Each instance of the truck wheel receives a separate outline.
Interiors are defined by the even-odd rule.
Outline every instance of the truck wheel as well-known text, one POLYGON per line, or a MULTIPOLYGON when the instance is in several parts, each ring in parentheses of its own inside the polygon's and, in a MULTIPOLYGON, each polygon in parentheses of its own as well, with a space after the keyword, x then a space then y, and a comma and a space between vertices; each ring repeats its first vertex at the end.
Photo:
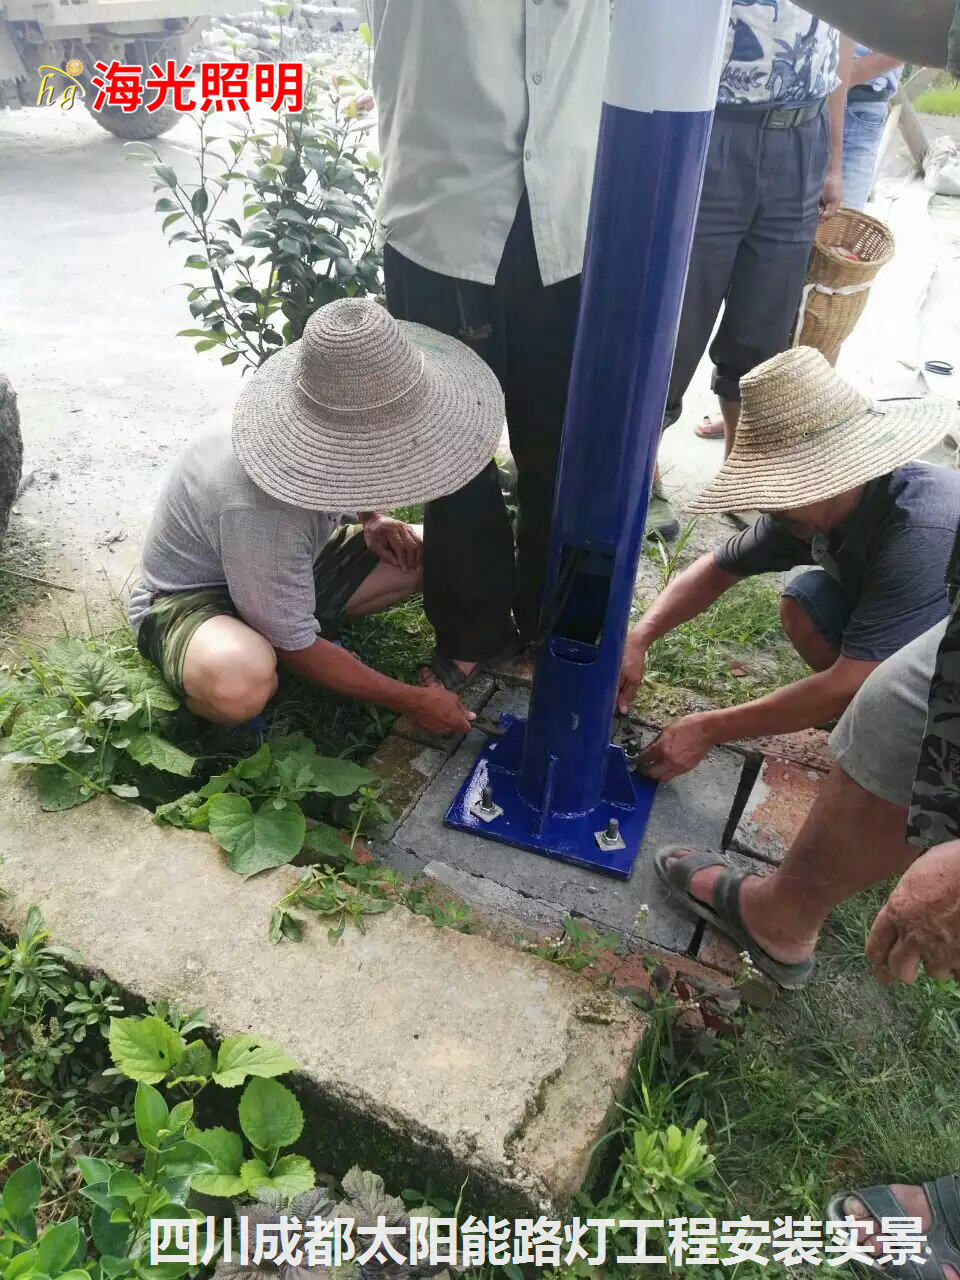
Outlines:
POLYGON ((107 131, 125 141, 139 141, 156 138, 171 129, 182 116, 171 106, 164 106, 154 112, 148 112, 142 107, 135 112, 127 113, 118 108, 105 107, 99 112, 90 112, 96 122, 107 131))

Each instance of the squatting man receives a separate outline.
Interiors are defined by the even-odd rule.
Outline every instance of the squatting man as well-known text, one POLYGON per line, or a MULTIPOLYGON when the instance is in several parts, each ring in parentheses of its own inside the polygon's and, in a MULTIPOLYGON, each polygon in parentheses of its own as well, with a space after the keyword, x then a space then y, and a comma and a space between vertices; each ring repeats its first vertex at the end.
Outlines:
POLYGON ((141 649, 199 717, 225 724, 241 724, 259 715, 278 687, 277 659, 299 675, 338 693, 361 698, 403 713, 429 732, 467 731, 471 719, 456 694, 439 687, 413 687, 378 673, 337 644, 339 622, 388 608, 421 589, 421 531, 380 512, 448 495, 488 466, 503 427, 503 396, 493 371, 464 344, 418 324, 399 322, 375 301, 344 299, 322 308, 309 319, 302 338, 274 354, 249 382, 236 407, 232 426, 190 443, 172 468, 146 537, 139 581, 132 592, 127 612, 141 649))
POLYGON ((639 758, 642 769, 652 777, 666 782, 694 768, 713 745, 748 737, 785 733, 819 725, 840 715, 876 666, 945 618, 949 607, 944 574, 960 514, 960 471, 912 461, 944 437, 953 414, 949 402, 937 400, 872 403, 836 374, 819 352, 802 346, 774 357, 741 379, 742 410, 735 447, 716 477, 691 508, 704 513, 750 508, 763 512, 757 522, 701 558, 670 583, 627 638, 618 699, 619 711, 626 713, 643 678, 647 651, 654 641, 702 612, 743 577, 816 565, 791 579, 780 598, 780 620, 791 643, 814 673, 757 700, 735 707, 686 716, 667 726, 639 758))

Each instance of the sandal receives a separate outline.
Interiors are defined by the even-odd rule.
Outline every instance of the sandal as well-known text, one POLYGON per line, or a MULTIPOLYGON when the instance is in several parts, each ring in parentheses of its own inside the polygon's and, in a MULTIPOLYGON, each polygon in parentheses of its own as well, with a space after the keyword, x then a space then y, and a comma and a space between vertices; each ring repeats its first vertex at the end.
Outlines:
POLYGON ((712 418, 706 414, 701 423, 695 427, 695 433, 699 438, 708 440, 725 439, 725 429, 723 417, 712 418))
POLYGON ((421 670, 421 674, 429 672, 436 676, 442 686, 449 691, 457 691, 473 677, 475 669, 468 674, 464 672, 455 660, 448 658, 434 650, 429 660, 421 670))
MULTIPOLYGON (((869 1264, 864 1260, 864 1268, 896 1280, 948 1280, 943 1264, 948 1264, 960 1275, 960 1174, 951 1174, 922 1184, 932 1215, 932 1222, 926 1232, 926 1243, 923 1247, 923 1256, 919 1261, 909 1260, 899 1264, 869 1264)), ((849 1215, 844 1203, 853 1196, 862 1203, 876 1225, 883 1217, 911 1217, 886 1185, 879 1185, 837 1194, 830 1199, 825 1210, 826 1219, 839 1222, 849 1215)))
POLYGON ((814 958, 791 964, 777 960, 762 948, 747 930, 740 913, 739 902, 739 886, 751 873, 734 869, 720 856, 705 852, 690 851, 685 846, 668 846, 658 850, 653 859, 655 872, 670 894, 695 914, 713 925, 748 953, 755 967, 786 989, 797 989, 807 984, 815 966, 814 958), (698 870, 720 865, 725 868, 716 883, 715 902, 712 906, 695 897, 689 890, 690 879, 698 870), (677 853, 687 853, 687 857, 677 858, 677 853))

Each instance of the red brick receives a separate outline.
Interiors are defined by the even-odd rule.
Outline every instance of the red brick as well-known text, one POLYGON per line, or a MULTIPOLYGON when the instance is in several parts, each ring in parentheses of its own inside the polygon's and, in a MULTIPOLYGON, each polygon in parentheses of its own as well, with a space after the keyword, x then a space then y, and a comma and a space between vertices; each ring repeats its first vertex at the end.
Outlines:
POLYGON ((733 849, 776 864, 780 863, 799 832, 816 797, 822 780, 821 773, 780 757, 766 757, 731 842, 733 849))
POLYGON ((748 978, 741 977, 746 967, 739 947, 727 937, 706 925, 696 956, 704 964, 732 978, 739 978, 735 985, 745 1002, 755 1007, 766 1008, 773 1004, 778 992, 777 984, 764 975, 752 971, 748 978))

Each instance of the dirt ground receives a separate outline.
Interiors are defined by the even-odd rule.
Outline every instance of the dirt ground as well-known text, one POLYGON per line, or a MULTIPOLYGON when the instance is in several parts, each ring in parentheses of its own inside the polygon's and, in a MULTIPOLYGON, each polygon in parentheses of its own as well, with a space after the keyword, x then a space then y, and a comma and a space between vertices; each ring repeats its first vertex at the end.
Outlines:
MULTIPOLYGON (((75 591, 46 593, 22 611, 17 626, 36 638, 61 628, 61 616, 76 625, 113 615, 117 596, 136 569, 140 541, 165 473, 178 448, 196 431, 228 418, 242 382, 238 366, 223 369, 211 355, 197 355, 177 331, 189 326, 180 247, 165 246, 146 171, 79 108, 68 113, 51 108, 0 112, 0 241, 6 249, 0 288, 0 367, 19 392, 29 483, 17 505, 12 527, 16 539, 35 550, 44 576, 75 591)), ((707 480, 721 460, 720 445, 695 438, 693 427, 714 405, 705 361, 686 400, 684 419, 667 434, 660 454, 665 483, 672 495, 687 498, 707 480)), ((922 346, 960 367, 960 333, 944 319, 960 270, 960 218, 952 206, 938 216, 938 239, 921 233, 918 240, 933 247, 930 266, 935 287, 914 300, 937 336, 923 335, 922 346)), ((903 254, 903 268, 866 315, 851 357, 856 372, 870 380, 874 333, 886 334, 896 313, 897 342, 903 342, 903 299, 910 291, 909 254, 903 254)), ((187 119, 158 144, 174 165, 185 166, 195 132, 187 119)), ((916 181, 911 184, 913 230, 926 205, 916 181)), ((905 182, 894 176, 883 209, 895 209, 905 182)), ((711 541, 714 525, 698 528, 695 545, 711 541)), ((942 198, 933 205, 960 205, 942 198)))

